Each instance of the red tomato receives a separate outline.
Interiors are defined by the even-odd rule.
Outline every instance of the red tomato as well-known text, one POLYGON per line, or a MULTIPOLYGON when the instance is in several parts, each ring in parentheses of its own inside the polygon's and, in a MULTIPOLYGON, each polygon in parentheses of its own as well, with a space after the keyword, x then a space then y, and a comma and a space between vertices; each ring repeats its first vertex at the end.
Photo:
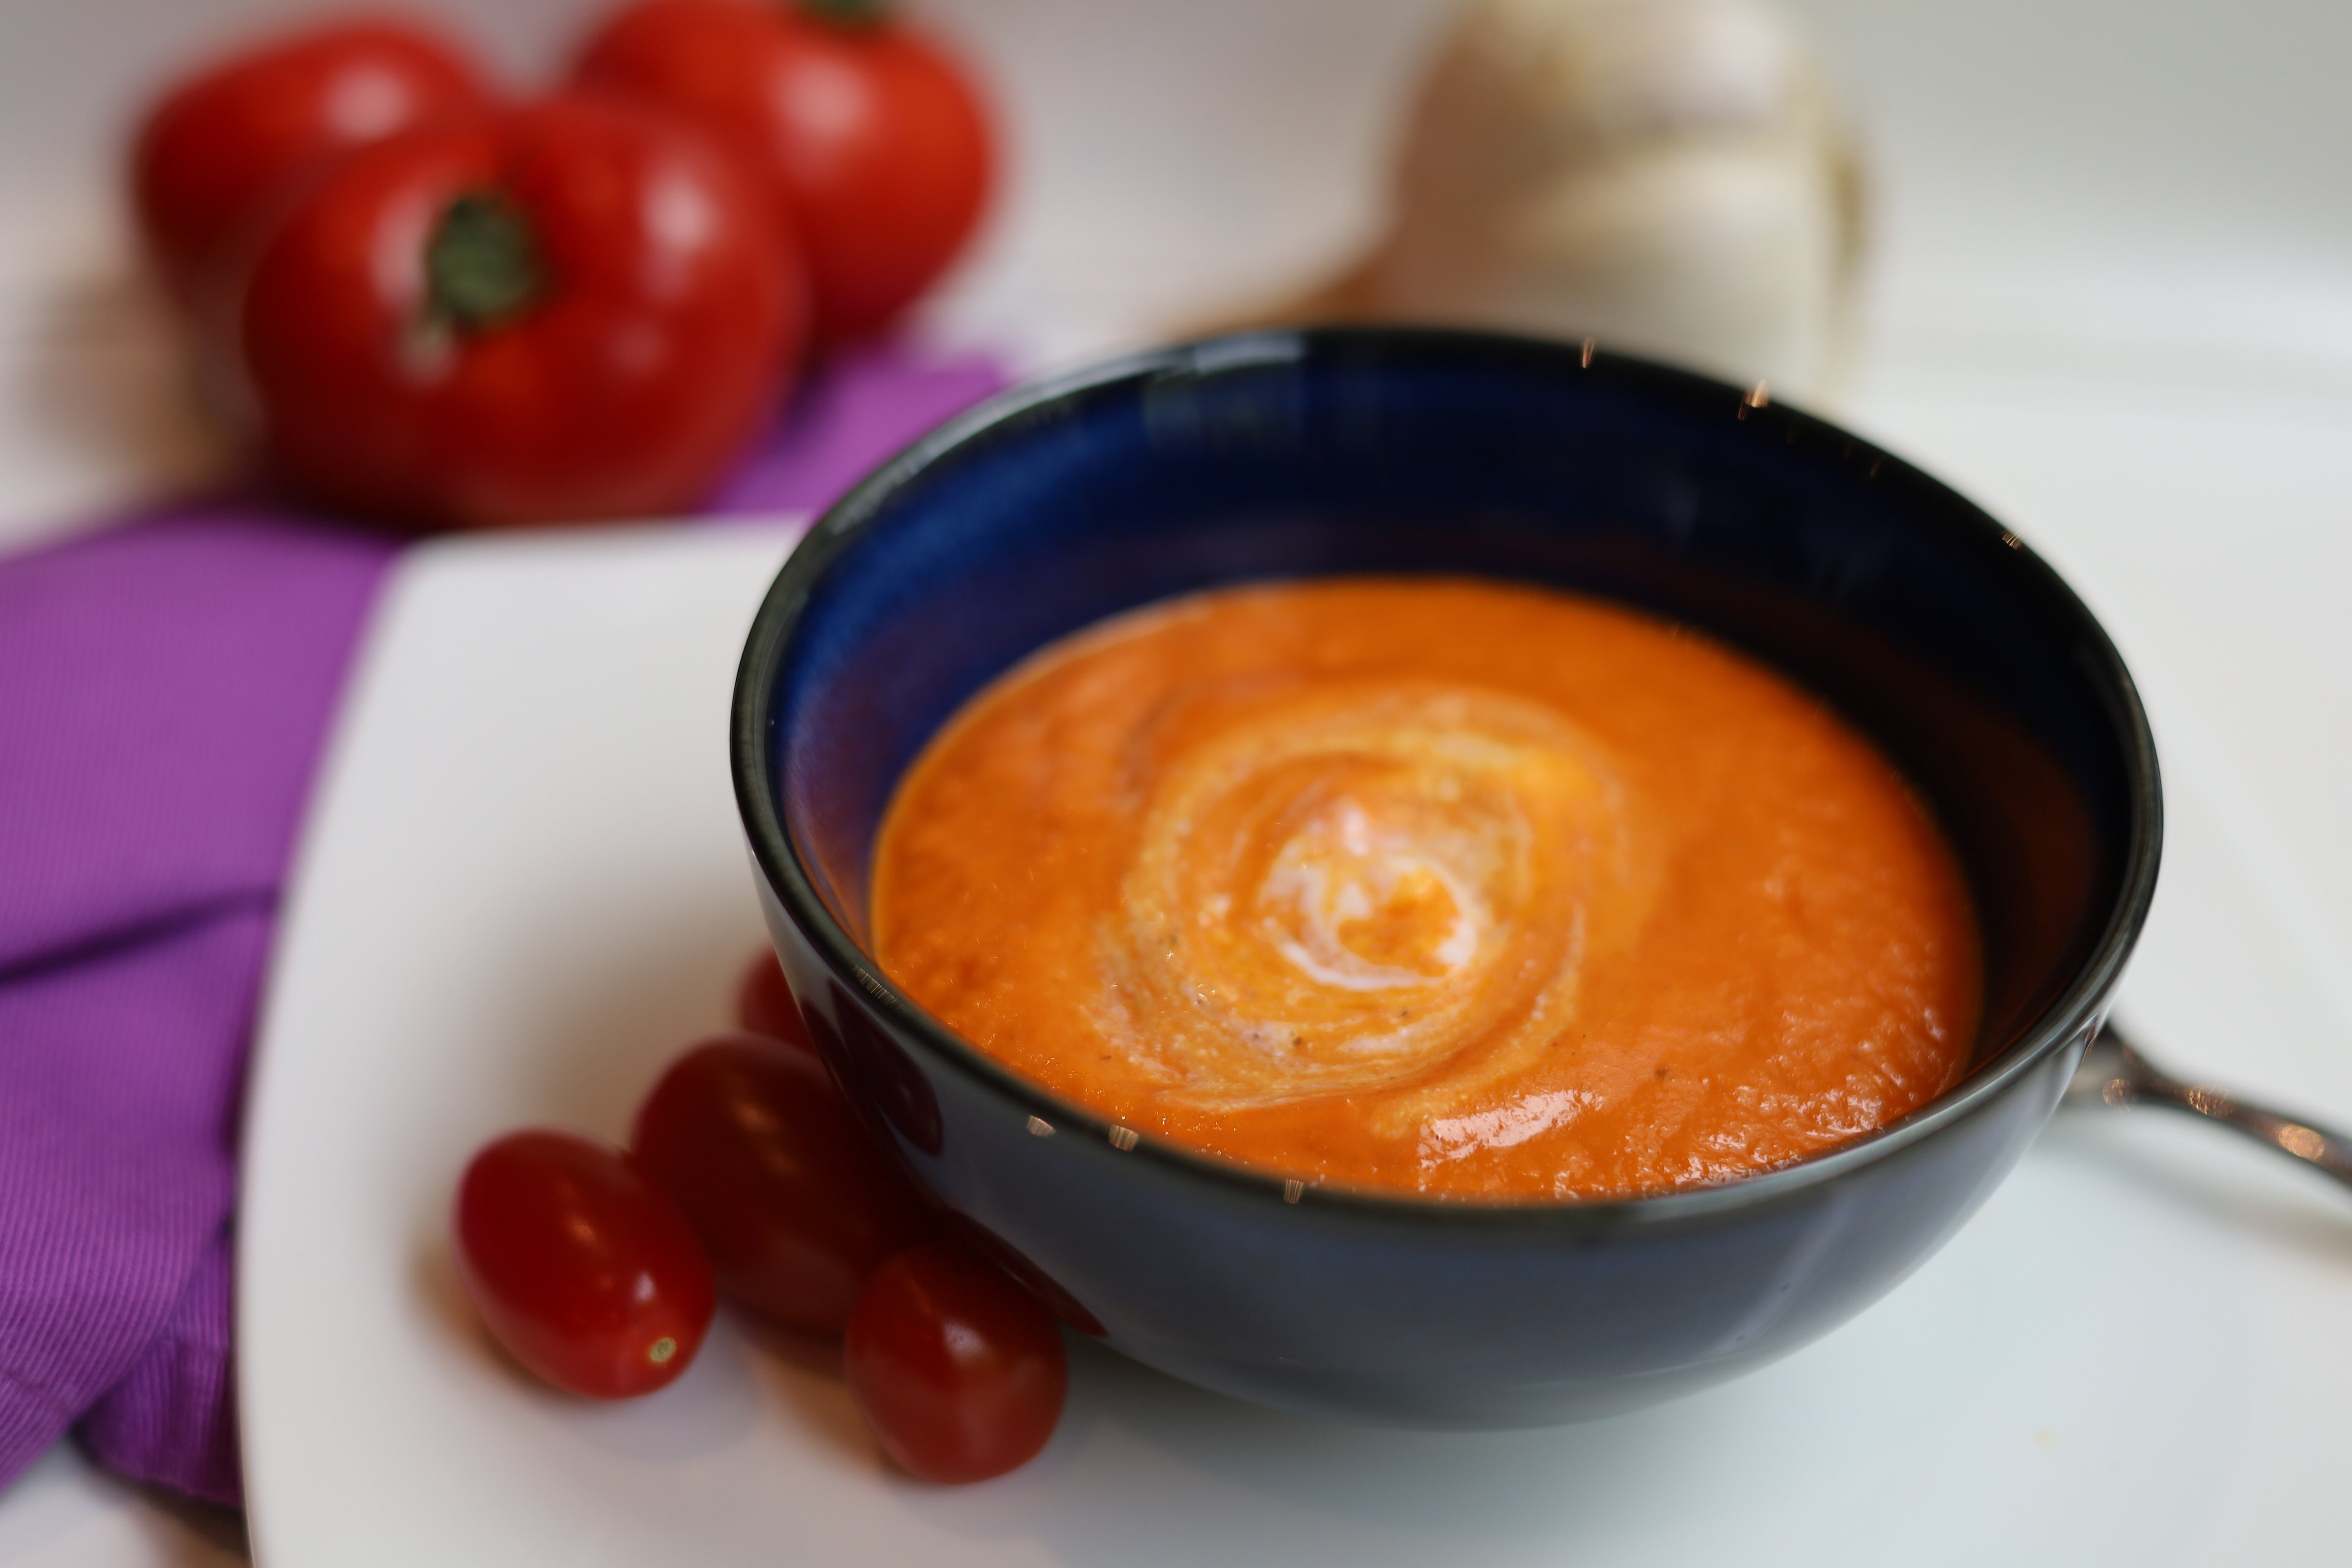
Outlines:
POLYGON ((780 1041, 815 1055, 816 1047, 775 953, 762 949, 748 964, 737 989, 737 1021, 744 1031, 780 1041))
POLYGON ((420 25, 387 17, 354 17, 276 37, 179 81, 149 110, 131 154, 133 203, 144 239, 181 298, 193 301, 207 272, 252 243, 250 234, 279 205, 292 184, 344 149, 488 103, 490 94, 477 67, 455 45, 420 25))
POLYGON ((635 1159, 648 1179, 676 1200, 699 1234, 728 1294, 798 1329, 825 1333, 839 1332, 867 1275, 887 1257, 928 1235, 930 1221, 922 1202, 872 1142, 814 1052, 751 1035, 719 1036, 688 1051, 667 1068, 640 1109, 632 1142, 635 1159))
POLYGON ((646 0, 620 10, 588 41, 575 69, 578 83, 641 97, 688 116, 740 151, 761 177, 781 215, 801 236, 809 254, 820 334, 838 338, 871 333, 887 324, 929 286, 964 246, 982 211, 991 181, 991 138, 984 111, 964 72, 932 42, 887 16, 879 0, 646 0))
POLYGON ((658 514, 698 501, 775 405, 804 337, 805 308, 796 258, 731 161, 692 131, 636 105, 564 97, 399 135, 345 155, 293 210, 257 265, 245 300, 244 342, 273 456, 295 486, 332 506, 411 526, 480 527, 658 514))
POLYGON ((716 1309, 711 1265, 678 1208, 636 1173, 619 1151, 594 1140, 558 1131, 528 1131, 500 1138, 477 1154, 462 1177, 455 1206, 457 1256, 467 1291, 497 1340, 526 1367, 562 1389, 595 1398, 622 1398, 650 1392, 673 1381, 695 1357, 716 1309))
POLYGON ((923 1247, 897 1255, 876 1271, 856 1302, 845 1340, 845 1364, 851 1393, 886 1452, 900 1466, 922 1479, 950 1484, 983 1480, 1016 1468, 1043 1448, 1058 1421, 1067 1389, 1066 1354, 1052 1317, 1035 1300, 971 1254, 950 1247, 923 1247))

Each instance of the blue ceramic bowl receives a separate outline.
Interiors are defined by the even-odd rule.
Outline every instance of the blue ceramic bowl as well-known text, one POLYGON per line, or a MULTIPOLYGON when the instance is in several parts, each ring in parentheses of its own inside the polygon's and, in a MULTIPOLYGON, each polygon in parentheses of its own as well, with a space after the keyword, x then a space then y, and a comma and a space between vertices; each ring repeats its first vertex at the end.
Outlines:
POLYGON ((775 946, 822 1047, 851 1095, 938 1197, 1076 1325, 1145 1363, 1246 1400, 1349 1419, 1450 1427, 1546 1425, 1636 1406, 1732 1376, 1808 1342, 1880 1297, 1951 1235, 2035 1137, 2096 1027, 2151 902, 2161 837, 2158 764, 2135 686, 2104 632, 2053 571, 1966 500, 1843 429, 1706 379, 1573 346, 1455 332, 1370 330, 1251 335, 1170 349, 1007 394, 931 434, 835 505, 783 569, 751 631, 733 707, 733 775, 775 946), (1982 928, 1987 984, 1982 1033, 1966 1080, 1903 1121, 1811 1160, 1723 1185, 1603 1203, 1440 1201, 1307 1186, 1128 1136, 985 1058, 894 988, 864 945, 869 850, 897 778, 940 724, 985 682, 1045 642, 1146 601, 1242 580, 1372 573, 1478 574, 1598 593, 1707 630, 1810 685, 1882 744, 1936 809, 1970 878, 1982 928))

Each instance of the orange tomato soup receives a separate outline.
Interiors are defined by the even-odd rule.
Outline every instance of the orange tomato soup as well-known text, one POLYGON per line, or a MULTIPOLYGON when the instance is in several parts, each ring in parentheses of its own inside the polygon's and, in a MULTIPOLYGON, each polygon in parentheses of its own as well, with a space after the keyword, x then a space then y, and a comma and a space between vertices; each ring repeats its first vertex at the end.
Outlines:
POLYGON ((880 963, 925 1008, 1012 1069, 1138 1133, 1308 1181, 1449 1195, 1600 1197, 1712 1184, 1796 1161, 1906 1114, 1952 1083, 1969 1057, 1980 1001, 1977 929, 1957 863, 1921 805, 1874 748, 1802 689, 1707 638, 1616 605, 1559 593, 1465 579, 1328 579, 1201 594, 1111 619, 1045 649, 980 692, 932 741, 898 786, 877 846, 871 914, 880 963))

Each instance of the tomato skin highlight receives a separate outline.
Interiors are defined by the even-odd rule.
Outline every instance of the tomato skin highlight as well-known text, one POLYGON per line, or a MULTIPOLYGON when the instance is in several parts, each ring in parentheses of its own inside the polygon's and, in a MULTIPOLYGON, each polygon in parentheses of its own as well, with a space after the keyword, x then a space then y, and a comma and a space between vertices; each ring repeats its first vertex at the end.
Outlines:
POLYGON ((597 1141, 562 1131, 532 1129, 499 1139, 477 1153, 461 1179, 453 1212, 457 1258, 466 1289, 496 1340, 529 1370, 568 1393, 619 1400, 650 1392, 677 1379, 697 1354, 716 1309, 712 1269, 683 1213, 635 1172, 621 1151, 597 1141))
POLYGON ((356 150, 337 162, 290 214, 253 270, 244 306, 244 342, 272 458, 294 488, 336 509, 402 526, 477 528, 664 515, 698 502, 777 407, 806 340, 805 283, 797 258, 732 161, 694 132, 635 105, 571 95, 415 131, 356 150), (484 320, 454 314, 446 285, 467 274, 433 269, 458 216, 488 210, 509 229, 529 284, 512 309, 484 320))
POLYGON ((249 247, 292 185, 342 151, 437 119, 478 109, 493 96, 483 73, 460 47, 434 30, 399 17, 362 16, 277 36, 204 66, 174 84, 149 109, 130 153, 132 204, 144 241, 174 293, 188 302, 203 291, 210 273, 249 247))
POLYGON ((1003 1275, 961 1248, 927 1245, 889 1258, 868 1280, 846 1327, 844 1364, 853 1396, 885 1450, 898 1465, 921 1479, 961 1485, 1004 1474, 1034 1458, 1050 1438, 1066 1398, 1066 1353, 1051 1313, 1003 1275))
POLYGON ((774 952, 764 948, 750 960, 739 983, 736 1002, 736 1018, 740 1030, 776 1040, 817 1056, 817 1047, 774 952))
POLYGON ((883 1260, 930 1234, 933 1222, 922 1200, 871 1139, 813 1050, 748 1034, 708 1039, 674 1060, 641 1106, 631 1142, 636 1164, 683 1210, 708 1250, 722 1289, 731 1297, 793 1328, 824 1334, 840 1331, 866 1278, 883 1260))
POLYGON ((809 255, 819 335, 830 339, 860 338, 881 331, 922 293, 960 253, 976 227, 992 185, 994 155, 987 112, 965 69, 917 30, 887 19, 854 26, 825 20, 798 0, 643 0, 612 14, 589 38, 575 65, 574 83, 644 99, 696 121, 735 150, 761 180, 779 218, 799 235, 809 255))

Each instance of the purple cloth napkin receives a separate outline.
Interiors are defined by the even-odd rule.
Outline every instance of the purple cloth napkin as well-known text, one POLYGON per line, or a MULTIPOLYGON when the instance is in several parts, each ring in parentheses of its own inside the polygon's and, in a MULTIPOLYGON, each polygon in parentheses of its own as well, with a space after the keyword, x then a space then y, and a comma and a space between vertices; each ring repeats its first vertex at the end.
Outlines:
MULTIPOLYGON (((231 1506, 241 1501, 230 1359, 230 1286, 237 1126, 246 1058, 283 877, 318 755, 362 624, 397 544, 247 501, 176 508, 0 563, 0 1488, 71 1428, 100 1461, 123 1474, 231 1506)), ((913 436, 1003 384, 993 364, 874 349, 842 357, 813 380, 774 437, 723 489, 711 510, 734 514, 818 508, 913 436)))

